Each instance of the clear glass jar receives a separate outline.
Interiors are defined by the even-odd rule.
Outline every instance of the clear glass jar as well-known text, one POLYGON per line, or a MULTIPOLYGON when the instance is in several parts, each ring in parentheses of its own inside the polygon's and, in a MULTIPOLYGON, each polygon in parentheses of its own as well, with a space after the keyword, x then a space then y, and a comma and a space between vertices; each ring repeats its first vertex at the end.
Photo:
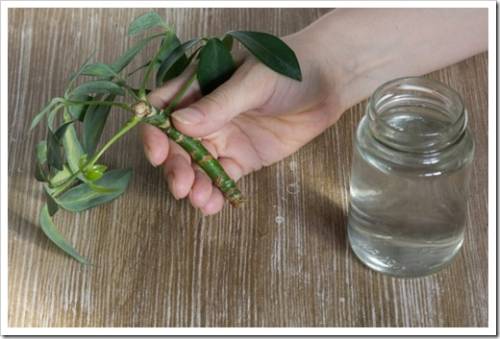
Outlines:
POLYGON ((350 188, 350 202, 348 222, 348 236, 353 251, 366 265, 375 270, 397 276, 419 276, 435 272, 451 261, 458 252, 463 242, 470 171, 474 152, 474 143, 467 125, 467 112, 459 94, 442 83, 419 77, 408 77, 390 81, 377 89, 368 102, 365 115, 359 124, 355 136, 350 188))

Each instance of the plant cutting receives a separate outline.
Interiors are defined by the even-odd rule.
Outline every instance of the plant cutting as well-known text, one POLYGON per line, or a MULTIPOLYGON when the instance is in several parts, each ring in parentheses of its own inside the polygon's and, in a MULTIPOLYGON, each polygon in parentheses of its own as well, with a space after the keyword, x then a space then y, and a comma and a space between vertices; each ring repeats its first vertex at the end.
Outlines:
POLYGON ((207 150, 198 139, 184 135, 171 124, 170 115, 196 80, 203 95, 208 94, 229 78, 237 68, 231 52, 234 40, 238 41, 257 59, 272 70, 297 81, 301 80, 300 67, 294 52, 279 38, 266 33, 246 31, 232 31, 225 33, 223 37, 203 37, 181 42, 173 29, 155 12, 149 12, 137 18, 129 26, 127 35, 134 36, 154 28, 160 31, 142 38, 111 64, 92 63, 89 57, 77 71, 71 75, 63 96, 54 98, 34 117, 31 128, 36 128, 43 119, 47 124, 47 137, 36 145, 36 179, 42 183, 47 203, 41 209, 39 220, 42 230, 59 248, 81 263, 88 264, 88 260, 77 252, 58 231, 53 221, 54 215, 61 209, 71 212, 81 212, 111 201, 125 192, 132 174, 130 169, 109 169, 101 161, 103 155, 121 138, 140 123, 151 124, 161 129, 172 140, 181 146, 222 192, 230 204, 237 207, 242 203, 243 197, 235 182, 229 177, 220 164, 207 150), (197 62, 194 72, 181 87, 167 107, 154 107, 148 100, 148 84, 153 80, 158 87, 183 73, 188 65, 197 62), (107 141, 100 145, 100 139, 112 107, 126 111, 130 114, 129 120, 107 141), (124 70, 145 47, 155 41, 159 41, 156 53, 140 67, 128 73, 124 70), (130 75, 140 71, 144 72, 138 88, 130 83, 130 75), (91 77, 83 82, 79 81, 82 77, 91 77))

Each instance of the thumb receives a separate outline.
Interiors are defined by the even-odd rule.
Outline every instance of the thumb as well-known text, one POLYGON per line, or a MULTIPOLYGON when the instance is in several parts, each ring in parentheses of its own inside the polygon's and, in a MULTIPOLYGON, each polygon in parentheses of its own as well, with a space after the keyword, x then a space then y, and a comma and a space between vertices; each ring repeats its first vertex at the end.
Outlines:
POLYGON ((233 118, 240 114, 253 109, 257 109, 265 103, 273 92, 270 88, 274 83, 269 77, 254 69, 256 65, 242 65, 232 76, 229 80, 224 83, 212 92, 194 103, 173 113, 172 116, 175 127, 185 134, 195 137, 203 137, 217 131, 233 118))

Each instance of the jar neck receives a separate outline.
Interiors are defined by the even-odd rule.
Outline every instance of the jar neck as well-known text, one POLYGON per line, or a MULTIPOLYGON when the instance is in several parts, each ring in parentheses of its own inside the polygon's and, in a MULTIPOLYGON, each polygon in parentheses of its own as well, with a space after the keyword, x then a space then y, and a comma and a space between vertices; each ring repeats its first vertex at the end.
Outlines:
POLYGON ((370 98, 366 110, 370 130, 376 140, 385 145, 402 152, 417 153, 429 153, 439 151, 457 142, 464 133, 467 125, 467 113, 459 94, 447 86, 439 82, 419 77, 408 77, 394 80, 387 83, 378 88, 370 98))

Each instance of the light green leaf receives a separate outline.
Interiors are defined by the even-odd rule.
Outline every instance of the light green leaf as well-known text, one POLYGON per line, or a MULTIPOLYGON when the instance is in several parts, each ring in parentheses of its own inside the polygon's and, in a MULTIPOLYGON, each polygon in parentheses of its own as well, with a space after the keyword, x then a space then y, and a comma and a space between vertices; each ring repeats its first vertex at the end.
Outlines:
POLYGON ((68 180, 73 174, 73 173, 67 165, 64 165, 62 170, 55 173, 51 178, 49 183, 50 187, 55 187, 60 185, 68 180))
POLYGON ((84 75, 90 76, 109 77, 113 77, 118 75, 109 65, 102 63, 96 63, 94 64, 89 64, 84 67, 81 74, 84 75))
POLYGON ((113 192, 107 193, 102 193, 94 191, 87 183, 83 183, 71 189, 64 193, 57 199, 60 206, 65 209, 74 212, 79 212, 113 200, 123 193, 126 189, 132 174, 132 170, 112 170, 104 174, 102 178, 95 182, 95 184, 108 190, 113 190, 113 192))
POLYGON ((69 126, 62 140, 63 146, 65 151, 66 157, 70 170, 74 173, 79 172, 79 166, 78 162, 83 153, 83 148, 78 140, 74 126, 69 126))
POLYGON ((202 94, 205 95, 211 92, 230 77, 233 73, 236 67, 232 57, 230 53, 219 39, 215 38, 210 38, 200 52, 200 58, 197 70, 197 76, 202 94))
MULTIPOLYGON (((85 115, 83 122, 83 135, 82 142, 84 149, 87 154, 94 154, 100 139, 108 116, 112 106, 96 105, 92 105, 85 115)), ((103 99, 105 101, 114 101, 116 96, 111 94, 103 99)))
POLYGON ((135 35, 148 29, 158 26, 164 27, 168 29, 166 24, 161 16, 155 12, 149 12, 138 17, 129 25, 128 32, 129 36, 135 35))
POLYGON ((71 97, 74 98, 94 93, 97 94, 109 94, 124 95, 124 90, 120 86, 115 83, 111 81, 105 80, 96 80, 94 81, 90 81, 82 84, 73 90, 71 97))
POLYGON ((40 224, 42 230, 50 240, 65 252, 72 257, 78 261, 83 264, 89 264, 88 260, 80 255, 64 238, 60 233, 55 226, 49 213, 48 206, 45 204, 41 211, 40 218, 40 224))
POLYGON ((117 189, 115 188, 108 188, 103 186, 97 185, 91 182, 88 182, 87 185, 94 191, 100 193, 105 193, 107 194, 117 192, 117 189))
POLYGON ((277 37, 267 33, 246 31, 232 31, 227 33, 239 41, 259 60, 265 65, 278 73, 299 81, 302 79, 300 67, 294 51, 280 39, 277 37))
POLYGON ((47 162, 47 141, 43 140, 36 145, 36 157, 37 159, 35 171, 35 176, 36 180, 43 182, 47 181, 48 177, 43 165, 47 162))
POLYGON ((41 140, 36 146, 36 155, 38 163, 42 164, 42 165, 46 163, 47 159, 47 141, 45 140, 41 140))
POLYGON ((30 128, 30 130, 31 130, 39 124, 39 123, 44 117, 48 112, 52 111, 52 110, 58 101, 54 99, 46 105, 40 112, 36 114, 32 121, 30 128))
POLYGON ((189 64, 192 58, 188 59, 185 54, 185 51, 192 47, 201 40, 197 38, 196 39, 192 39, 176 47, 165 58, 162 62, 157 72, 156 77, 156 85, 159 86, 165 82, 181 74, 189 64))

